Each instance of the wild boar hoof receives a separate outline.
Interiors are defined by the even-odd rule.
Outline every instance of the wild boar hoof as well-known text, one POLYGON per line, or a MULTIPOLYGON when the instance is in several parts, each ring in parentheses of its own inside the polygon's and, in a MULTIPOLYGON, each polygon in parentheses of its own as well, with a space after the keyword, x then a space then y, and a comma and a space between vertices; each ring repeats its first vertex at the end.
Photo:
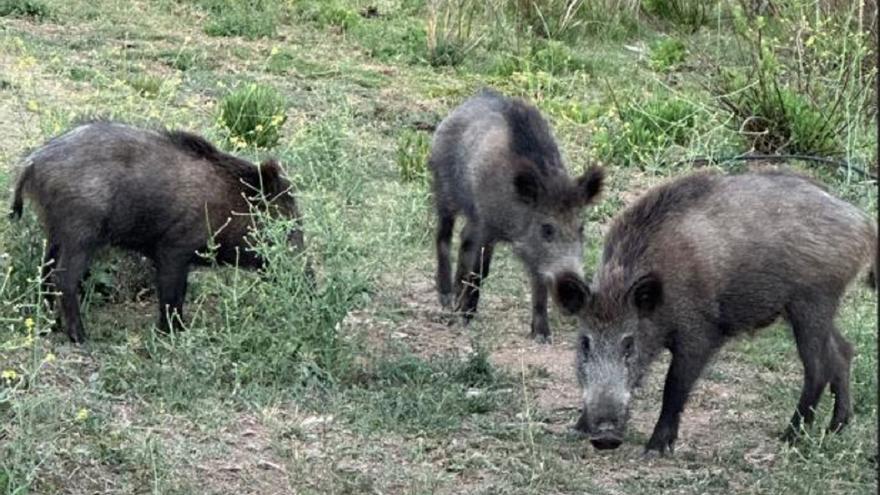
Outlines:
POLYGON ((647 444, 643 456, 650 458, 658 455, 662 457, 671 456, 674 454, 674 449, 675 435, 665 432, 655 432, 647 444))
POLYGON ((790 445, 796 443, 801 436, 802 431, 800 427, 794 427, 789 425, 780 437, 780 440, 790 445))
POLYGON ((533 331, 530 333, 530 337, 538 343, 543 344, 553 344, 552 335, 548 334, 537 333, 533 331))
POLYGON ((548 324, 545 319, 534 319, 531 326, 530 337, 539 343, 546 344, 552 344, 552 338, 548 324))

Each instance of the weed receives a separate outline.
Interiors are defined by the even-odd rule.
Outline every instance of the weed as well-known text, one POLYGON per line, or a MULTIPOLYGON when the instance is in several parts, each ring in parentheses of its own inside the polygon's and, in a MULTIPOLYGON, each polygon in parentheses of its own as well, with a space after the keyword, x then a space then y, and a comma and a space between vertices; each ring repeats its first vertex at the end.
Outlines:
POLYGON ((422 182, 427 180, 426 165, 430 148, 430 139, 429 135, 423 132, 406 129, 400 134, 398 139, 397 152, 397 165, 401 179, 405 182, 417 181, 422 182))
POLYGON ((229 133, 230 141, 237 147, 249 145, 261 148, 271 148, 278 143, 280 136, 279 130, 286 120, 286 104, 284 98, 272 87, 254 84, 249 84, 234 91, 225 97, 220 104, 220 122, 229 133))
POLYGON ((272 50, 267 60, 266 67, 267 71, 273 74, 278 74, 280 75, 287 74, 292 66, 294 65, 297 60, 295 56, 290 52, 285 50, 272 50))
POLYGON ((187 71, 199 68, 203 68, 208 65, 207 58, 204 54, 191 49, 182 49, 177 50, 163 51, 158 58, 165 64, 180 71, 187 71))
POLYGON ((347 32, 358 25, 360 18, 356 10, 346 5, 342 2, 338 0, 308 0, 296 3, 296 10, 299 18, 311 22, 313 22, 322 27, 335 27, 347 32))
POLYGON ((279 4, 272 0, 199 0, 199 4, 211 14, 204 28, 205 33, 212 36, 240 36, 251 39, 274 36, 277 30, 281 14, 279 4))
POLYGON ((45 1, 41 0, 0 0, 0 17, 12 16, 15 17, 26 17, 39 20, 45 20, 53 18, 53 11, 45 1))
POLYGON ((594 139, 593 146, 599 156, 610 163, 629 165, 637 163, 641 166, 654 163, 662 152, 672 145, 687 146, 693 129, 697 120, 697 108, 687 100, 665 96, 657 96, 642 104, 636 102, 628 103, 611 110, 603 119, 605 125, 594 139))
POLYGON ((657 71, 664 72, 672 71, 686 60, 687 50, 685 45, 680 39, 673 37, 666 37, 653 44, 650 53, 650 60, 652 68, 657 71))

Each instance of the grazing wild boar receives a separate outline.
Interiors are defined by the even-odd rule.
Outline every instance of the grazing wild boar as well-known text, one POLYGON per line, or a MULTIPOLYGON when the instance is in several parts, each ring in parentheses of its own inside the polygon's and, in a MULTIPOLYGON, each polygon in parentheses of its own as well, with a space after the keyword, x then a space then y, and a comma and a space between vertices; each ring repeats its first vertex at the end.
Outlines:
POLYGON ((276 160, 267 160, 259 166, 220 151, 203 138, 186 132, 143 130, 119 123, 100 121, 80 125, 48 142, 28 156, 15 189, 11 216, 20 217, 25 196, 33 203, 48 239, 43 272, 44 285, 52 282, 61 295, 61 319, 70 340, 83 343, 85 335, 79 311, 78 286, 96 250, 108 245, 136 251, 151 259, 157 267, 157 287, 160 311, 159 327, 166 330, 181 323, 189 266, 206 262, 197 252, 206 249, 213 238, 217 261, 252 268, 262 267, 264 261, 248 246, 247 235, 255 225, 250 202, 273 215, 294 219, 296 225, 287 238, 295 250, 303 249, 303 235, 298 226, 299 214, 289 184, 276 160))
POLYGON ((793 441, 803 423, 808 425, 826 383, 836 398, 829 429, 836 432, 847 423, 851 412, 849 376, 853 350, 833 322, 844 291, 861 270, 877 259, 877 235, 874 223, 857 208, 827 193, 819 184, 791 172, 779 170, 733 176, 698 173, 653 188, 615 218, 606 237, 602 261, 589 288, 575 272, 556 278, 552 295, 565 312, 578 315, 580 331, 576 354, 577 375, 583 392, 583 411, 576 428, 589 435, 596 449, 615 448, 621 443, 627 420, 631 393, 652 361, 665 346, 673 356, 665 381, 661 413, 645 451, 671 452, 678 433, 680 416, 692 387, 715 351, 731 337, 766 327, 782 316, 791 326, 804 369, 803 389, 785 437, 793 441))
POLYGON ((551 337, 547 317, 548 276, 567 271, 581 273, 583 226, 582 209, 593 201, 601 189, 603 178, 602 169, 592 168, 576 179, 569 177, 548 124, 535 107, 521 100, 508 98, 491 90, 485 89, 457 108, 440 124, 434 136, 429 164, 433 174, 433 185, 438 221, 436 236, 437 263, 436 282, 441 304, 463 313, 466 323, 477 309, 481 280, 487 277, 495 245, 498 241, 510 243, 531 277, 532 299, 531 335, 541 341, 551 337), (454 284, 450 272, 450 246, 455 220, 460 213, 468 220, 462 232, 454 284))

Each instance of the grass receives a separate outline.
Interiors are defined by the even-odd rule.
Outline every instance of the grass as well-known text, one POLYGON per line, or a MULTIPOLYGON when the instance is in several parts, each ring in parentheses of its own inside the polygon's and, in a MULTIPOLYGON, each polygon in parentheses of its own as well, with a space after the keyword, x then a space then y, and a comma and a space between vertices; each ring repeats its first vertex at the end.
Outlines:
MULTIPOLYGON (((781 324, 727 346, 701 379, 686 409, 675 457, 644 462, 639 455, 659 412, 664 369, 655 366, 636 398, 625 444, 615 452, 597 452, 568 429, 576 421, 579 392, 573 380, 573 323, 550 310, 556 343, 542 346, 527 340, 529 283, 508 247, 499 245, 477 318, 465 329, 440 311, 433 285, 434 219, 426 164, 431 128, 456 105, 486 84, 531 100, 549 117, 572 175, 599 161, 608 168, 608 184, 600 203, 586 213, 585 269, 589 274, 602 253, 601 233, 614 214, 649 186, 691 168, 668 165, 686 157, 743 153, 755 143, 741 123, 756 112, 744 87, 754 88, 755 22, 747 13, 710 10, 709 22, 700 22, 692 2, 579 1, 568 21, 554 8, 567 2, 361 1, 235 2, 220 0, 139 2, 137 16, 118 0, 0 2, 0 19, 5 72, 0 87, 0 202, 7 205, 20 157, 83 115, 107 115, 136 123, 190 129, 253 161, 275 155, 293 181, 304 218, 307 252, 295 257, 279 246, 289 225, 273 220, 254 242, 272 262, 260 273, 210 266, 190 274, 186 331, 165 337, 156 332, 152 267, 140 258, 117 251, 101 252, 83 286, 83 314, 90 341, 86 348, 71 347, 40 303, 37 275, 44 239, 30 206, 21 222, 0 220, 0 493, 664 493, 872 493, 876 492, 877 295, 861 287, 853 288, 842 305, 837 325, 858 350, 852 369, 854 420, 840 436, 821 433, 830 415, 830 396, 822 399, 816 428, 794 449, 775 440, 795 406, 802 372, 790 331, 781 324), (719 91, 718 64, 741 85, 719 91), (719 97, 729 97, 744 114, 723 106, 719 97), (315 268, 314 285, 305 276, 307 263, 315 268)), ((815 141, 825 133, 808 112, 837 113, 834 151, 854 163, 871 163, 877 152, 871 109, 862 105, 876 74, 858 64, 866 56, 843 8, 837 17, 791 1, 764 25, 762 43, 781 94, 801 95, 804 113, 780 111, 773 118, 815 141), (792 69, 800 63, 788 46, 801 46, 814 82, 800 87, 792 69)), ((876 184, 844 171, 794 163, 861 208, 877 211, 876 184)))
POLYGON ((235 146, 240 147, 247 145, 263 148, 270 148, 276 145, 280 138, 279 130, 286 120, 285 110, 286 104, 283 97, 272 87, 263 85, 249 84, 233 91, 222 100, 219 118, 225 128, 229 133, 230 140, 235 146))

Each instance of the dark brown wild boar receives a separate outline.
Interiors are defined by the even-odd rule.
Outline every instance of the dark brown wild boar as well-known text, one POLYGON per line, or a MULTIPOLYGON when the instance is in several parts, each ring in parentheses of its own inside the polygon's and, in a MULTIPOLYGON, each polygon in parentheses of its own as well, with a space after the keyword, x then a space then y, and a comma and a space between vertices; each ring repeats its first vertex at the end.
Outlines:
POLYGON ((167 329, 180 323, 190 265, 205 262, 197 251, 204 250, 212 239, 217 246, 216 261, 251 268, 259 268, 265 262, 248 246, 247 235, 255 225, 250 203, 272 214, 294 220, 288 239, 294 249, 303 249, 303 236, 298 226, 299 214, 289 184, 276 160, 267 160, 259 166, 220 151, 202 137, 179 131, 151 131, 113 122, 98 121, 80 125, 48 142, 28 156, 15 189, 12 216, 21 216, 24 196, 32 201, 48 239, 43 272, 44 284, 54 283, 61 296, 61 319, 70 340, 83 343, 85 335, 79 312, 78 286, 97 249, 109 245, 136 251, 151 259, 156 265, 160 313, 159 328, 167 329))
POLYGON ((804 371, 803 390, 785 437, 791 440, 797 436, 802 422, 810 425, 823 388, 829 383, 836 400, 829 429, 836 432, 848 422, 851 412, 849 377, 853 349, 833 323, 844 290, 863 268, 876 261, 877 239, 875 224, 857 208, 835 197, 809 179, 783 170, 731 176, 701 173, 674 180, 653 189, 616 217, 605 239, 603 259, 589 288, 576 273, 560 276, 554 284, 554 297, 564 310, 578 316, 580 332, 577 350, 577 374, 583 390, 583 412, 576 427, 590 436, 592 444, 599 449, 615 448, 621 443, 628 416, 631 393, 654 358, 665 346, 673 357, 666 377, 661 412, 645 451, 670 452, 678 435, 680 417, 691 389, 712 355, 731 337, 768 326, 781 316, 791 325, 804 371))
POLYGON ((602 169, 592 168, 575 180, 569 176, 547 123, 536 108, 521 100, 508 98, 491 90, 483 90, 453 111, 439 126, 434 136, 429 164, 433 174, 433 187, 438 221, 436 237, 437 263, 436 282, 441 304, 462 312, 467 322, 477 309, 481 280, 488 276, 495 243, 509 242, 531 277, 532 295, 531 335, 541 341, 551 337, 547 316, 548 277, 566 271, 580 273, 582 264, 583 208, 594 200, 602 187, 602 169), (467 218, 463 231, 454 281, 450 271, 450 246, 455 220, 459 214, 467 218))

